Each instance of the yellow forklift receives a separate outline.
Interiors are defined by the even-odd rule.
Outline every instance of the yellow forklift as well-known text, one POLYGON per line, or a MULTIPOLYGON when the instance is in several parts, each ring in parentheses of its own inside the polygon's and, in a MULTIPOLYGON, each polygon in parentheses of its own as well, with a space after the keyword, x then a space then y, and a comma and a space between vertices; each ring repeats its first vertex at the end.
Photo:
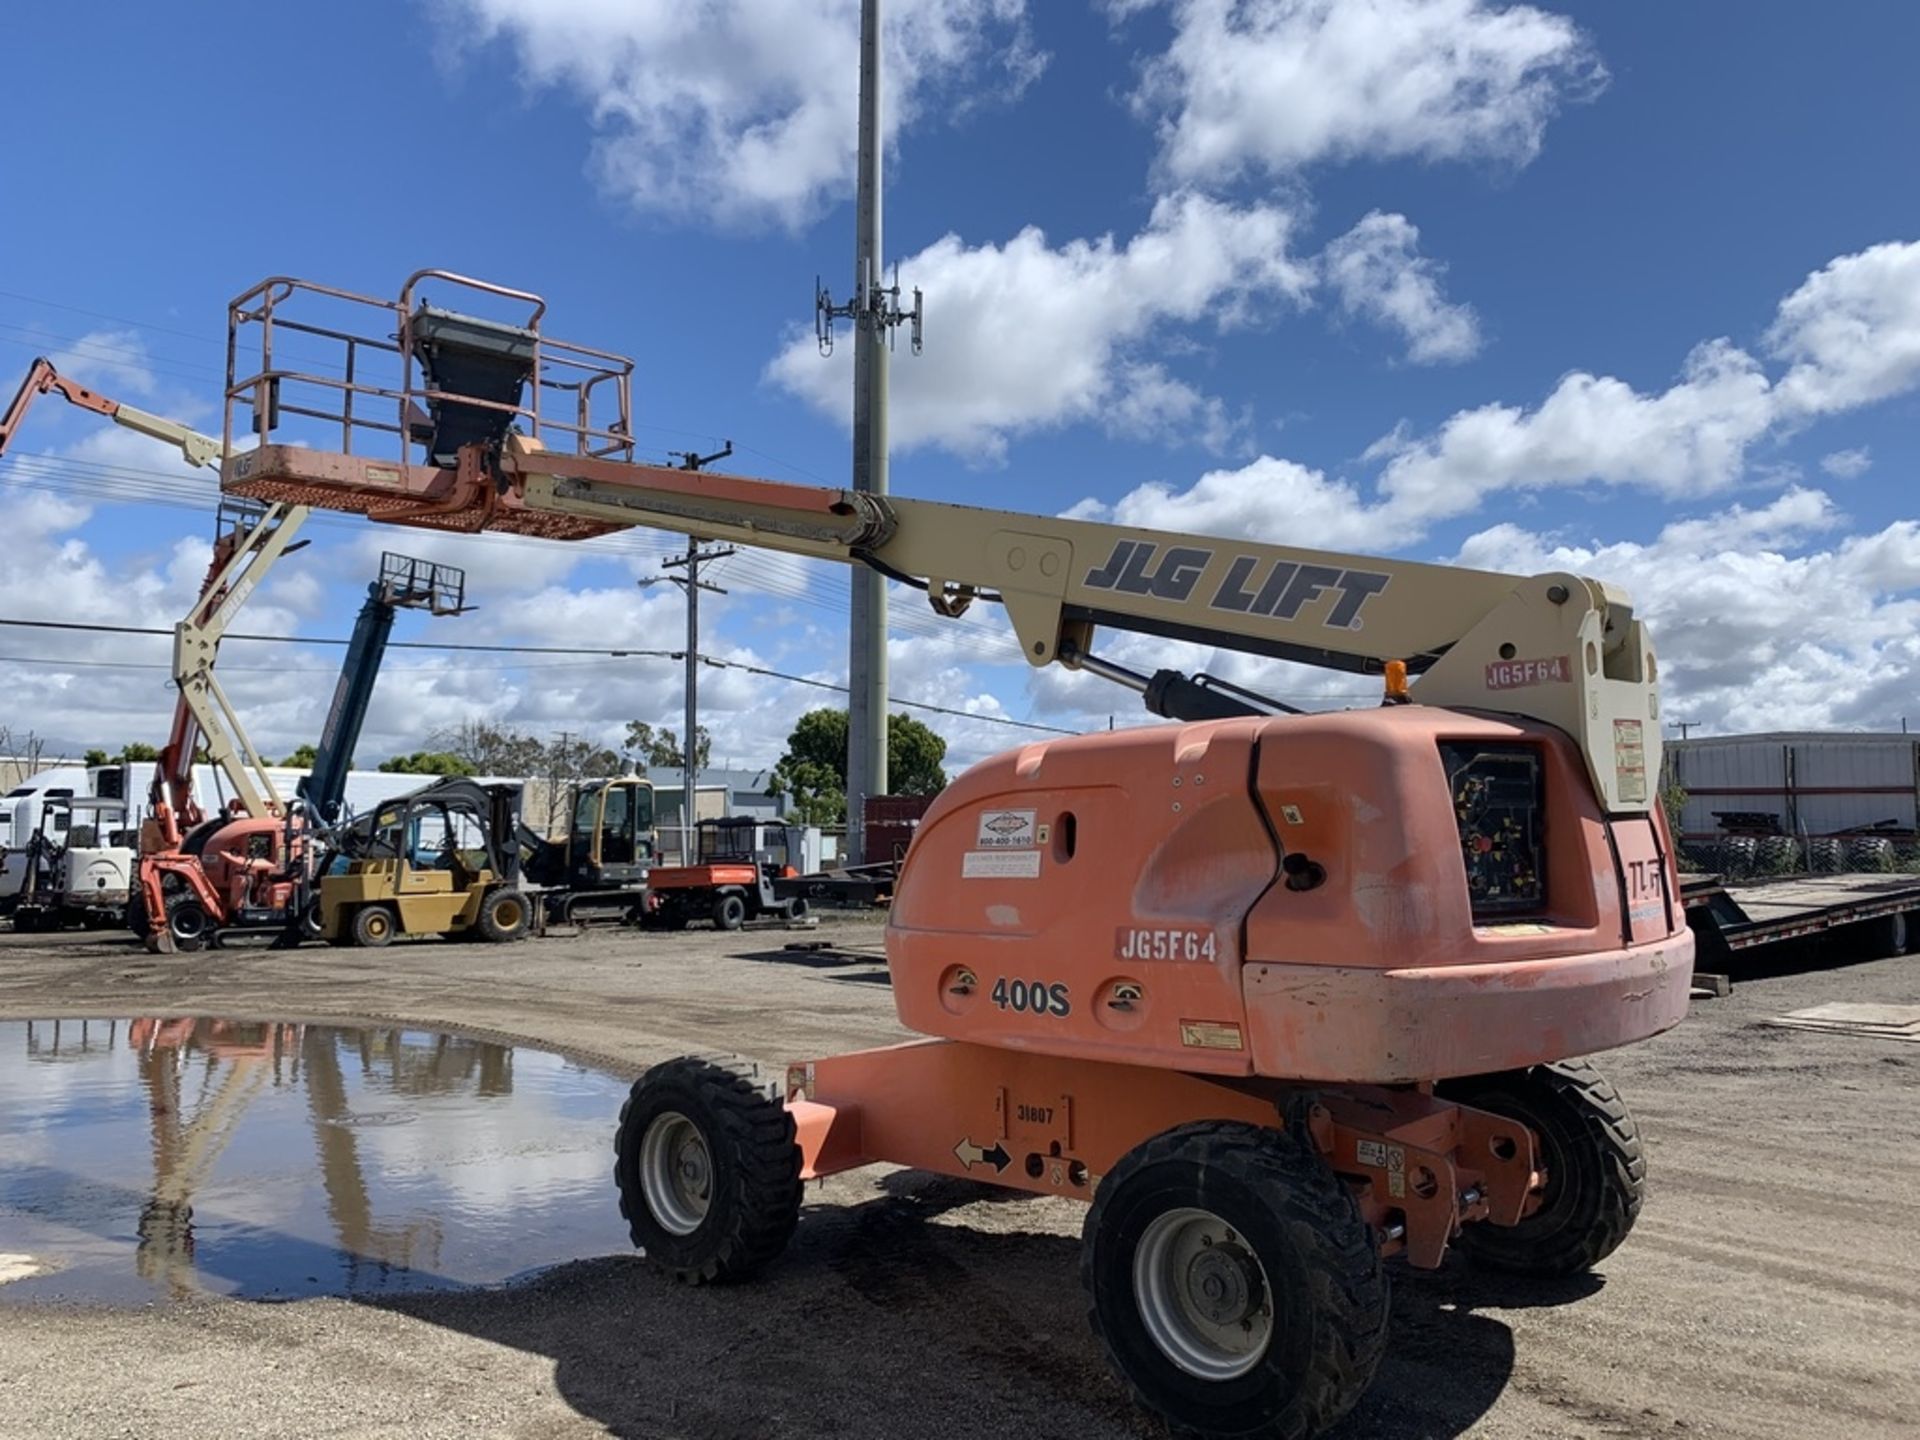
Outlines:
POLYGON ((383 804, 337 832, 334 868, 320 880, 320 935, 330 943, 379 948, 398 935, 475 935, 499 943, 524 938, 532 920, 532 900, 520 887, 520 854, 516 840, 522 787, 516 784, 487 784, 464 778, 443 780, 383 804))

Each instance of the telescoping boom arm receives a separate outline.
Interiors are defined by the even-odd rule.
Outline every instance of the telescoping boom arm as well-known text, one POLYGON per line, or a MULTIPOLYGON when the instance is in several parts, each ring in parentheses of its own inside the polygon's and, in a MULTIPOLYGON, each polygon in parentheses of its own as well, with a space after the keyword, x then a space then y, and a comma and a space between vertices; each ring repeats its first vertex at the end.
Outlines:
POLYGON ((1212 690, 1133 674, 1098 657, 1095 635, 1103 627, 1180 639, 1313 665, 1382 675, 1403 664, 1420 703, 1515 714, 1557 725, 1580 743, 1605 806, 1616 813, 1648 809, 1660 760, 1656 664, 1647 631, 1623 591, 1568 572, 1526 577, 1258 542, 1195 536, 553 452, 516 433, 489 462, 497 483, 462 491, 445 468, 386 466, 377 491, 350 469, 304 447, 266 445, 227 466, 226 489, 243 494, 296 495, 308 503, 375 514, 408 491, 420 502, 395 520, 583 536, 638 526, 874 568, 924 591, 936 612, 955 617, 977 599, 1004 606, 1029 664, 1083 667, 1173 701, 1155 708, 1191 719, 1246 710, 1206 709, 1212 690))
POLYGON ((178 423, 118 402, 59 374, 49 358, 37 358, 0 421, 0 454, 4 454, 34 400, 42 394, 57 393, 69 403, 105 416, 123 427, 176 446, 190 464, 219 471, 222 452, 221 442, 178 423))
MULTIPOLYGON (((1422 703, 1520 713, 1557 725, 1580 741, 1609 810, 1645 809, 1659 761, 1656 666, 1649 639, 1624 592, 1572 573, 1520 578, 1453 567, 1157 531, 546 453, 516 437, 504 462, 530 509, 633 523, 874 567, 926 592, 936 611, 953 616, 981 597, 1004 605, 1029 663, 1082 666, 1130 683, 1145 679, 1099 661, 1093 646, 1099 626, 1152 634, 1327 667, 1379 674, 1396 661, 1418 677, 1422 703)), ((1186 708, 1205 707, 1204 698, 1173 688, 1186 708)))

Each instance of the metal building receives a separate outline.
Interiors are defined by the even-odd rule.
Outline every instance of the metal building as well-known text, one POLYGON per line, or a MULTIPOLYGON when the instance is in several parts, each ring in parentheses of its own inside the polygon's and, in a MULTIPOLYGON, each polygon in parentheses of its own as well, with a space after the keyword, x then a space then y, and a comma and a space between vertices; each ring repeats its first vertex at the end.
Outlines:
POLYGON ((1782 732, 1669 741, 1665 753, 1665 784, 1687 792, 1679 826, 1684 838, 1701 839, 1751 827, 1758 817, 1772 817, 1778 833, 1805 838, 1875 830, 1912 835, 1920 826, 1920 738, 1899 733, 1782 732))

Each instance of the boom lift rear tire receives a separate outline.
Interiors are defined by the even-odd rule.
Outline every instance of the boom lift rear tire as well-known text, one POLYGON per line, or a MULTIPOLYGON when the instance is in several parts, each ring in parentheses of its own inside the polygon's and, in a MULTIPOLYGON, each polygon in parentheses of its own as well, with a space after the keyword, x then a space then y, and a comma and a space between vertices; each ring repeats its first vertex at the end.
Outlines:
POLYGON ((526 897, 515 889, 503 887, 490 892, 483 900, 475 927, 482 937, 491 942, 504 943, 518 940, 526 934, 530 918, 530 905, 526 897))
POLYGON ((391 942, 397 928, 397 920, 392 907, 379 904, 362 906, 354 915, 351 924, 351 934, 355 945, 367 948, 383 948, 391 942))
POLYGON ((1112 1368, 1136 1399, 1182 1435, 1318 1435, 1347 1413, 1367 1389, 1386 1343, 1389 1291, 1376 1240, 1351 1191, 1320 1158, 1283 1131, 1235 1122, 1199 1122, 1164 1132, 1127 1153, 1100 1183, 1084 1225, 1081 1266, 1091 1322, 1112 1368))
POLYGON ((1446 1099, 1524 1122, 1540 1143, 1539 1159, 1548 1176, 1539 1208, 1513 1227, 1479 1224, 1464 1226, 1456 1242, 1474 1263, 1514 1274, 1565 1277, 1591 1268, 1618 1247, 1630 1231, 1644 1199, 1646 1164, 1636 1122, 1613 1086, 1586 1060, 1574 1060, 1440 1083, 1436 1091, 1446 1099))
POLYGON ((723 931, 738 931, 747 919, 747 905, 744 897, 736 892, 727 892, 718 896, 713 903, 712 918, 716 929, 723 931))
POLYGON ((733 1060, 682 1057, 656 1065, 637 1081, 623 1107, 615 1142, 615 1176, 632 1238, 654 1268, 685 1284, 729 1283, 751 1278, 780 1254, 796 1226, 801 1197, 801 1158, 792 1117, 760 1080, 757 1066, 733 1060))

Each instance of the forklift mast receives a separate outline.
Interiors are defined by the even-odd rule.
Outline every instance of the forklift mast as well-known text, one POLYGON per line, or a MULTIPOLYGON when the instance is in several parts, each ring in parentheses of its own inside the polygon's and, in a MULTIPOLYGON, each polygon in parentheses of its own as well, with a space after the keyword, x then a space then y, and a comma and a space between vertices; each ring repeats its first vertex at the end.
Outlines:
POLYGON ((383 554, 378 578, 371 584, 353 630, 310 773, 299 782, 296 794, 313 821, 330 826, 342 818, 347 778, 388 644, 397 611, 402 608, 422 609, 435 616, 456 615, 470 608, 464 604, 464 573, 461 569, 388 552, 383 554))

